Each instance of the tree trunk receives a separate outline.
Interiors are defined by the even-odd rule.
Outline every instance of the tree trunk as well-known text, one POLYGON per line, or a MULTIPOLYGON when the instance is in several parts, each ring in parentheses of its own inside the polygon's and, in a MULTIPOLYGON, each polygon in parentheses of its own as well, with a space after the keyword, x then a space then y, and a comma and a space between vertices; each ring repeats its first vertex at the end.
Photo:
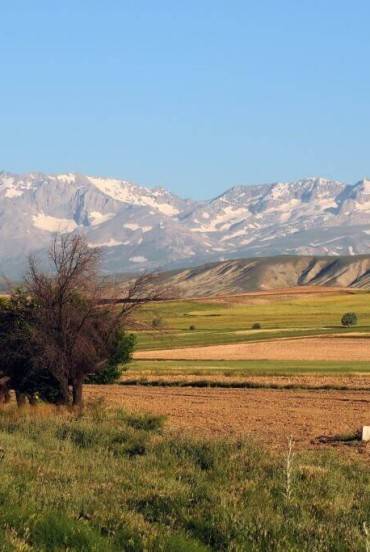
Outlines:
POLYGON ((77 409, 82 410, 83 406, 83 389, 82 380, 77 380, 75 381, 74 381, 72 386, 73 390, 73 399, 72 406, 77 409))
POLYGON ((38 401, 37 400, 36 396, 34 394, 30 394, 28 398, 29 398, 29 402, 31 406, 36 406, 38 401))
POLYGON ((16 399, 17 405, 19 408, 25 406, 26 402, 26 396, 25 394, 21 392, 16 390, 16 399))

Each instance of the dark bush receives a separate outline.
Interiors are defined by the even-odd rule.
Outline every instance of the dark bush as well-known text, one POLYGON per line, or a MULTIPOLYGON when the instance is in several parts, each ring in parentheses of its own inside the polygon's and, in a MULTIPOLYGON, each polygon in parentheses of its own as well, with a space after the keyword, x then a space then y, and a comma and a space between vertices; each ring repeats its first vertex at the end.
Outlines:
POLYGON ((195 330, 196 329, 195 325, 190 325, 189 328, 189 330, 195 330))
POLYGON ((358 319, 356 313, 352 312, 348 312, 344 314, 341 320, 341 324, 346 327, 358 325, 357 324, 358 319))
POLYGON ((257 322, 258 323, 253 323, 251 327, 251 329, 261 329, 261 324, 257 322))
POLYGON ((165 420, 165 416, 155 416, 148 414, 144 414, 140 415, 129 415, 127 419, 127 423, 131 428, 147 431, 157 431, 162 429, 165 420))

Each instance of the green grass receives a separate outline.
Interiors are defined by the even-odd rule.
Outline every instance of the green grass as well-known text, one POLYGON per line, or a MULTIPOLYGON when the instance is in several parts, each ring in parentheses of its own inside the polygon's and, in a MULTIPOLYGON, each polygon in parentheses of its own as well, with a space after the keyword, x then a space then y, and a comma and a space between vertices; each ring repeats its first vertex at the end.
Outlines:
POLYGON ((342 551, 365 550, 365 537, 362 527, 364 521, 369 522, 370 502, 370 473, 366 464, 352 461, 328 448, 297 452, 293 458, 291 470, 291 499, 286 498, 286 453, 274 454, 248 440, 208 442, 161 434, 162 421, 152 417, 131 416, 123 412, 108 410, 100 402, 89 408, 83 417, 44 407, 18 412, 12 406, 0 410, 0 445, 5 450, 0 465, 0 548, 1 552, 20 551, 105 551, 193 552, 218 551, 342 551))
POLYGON ((264 299, 268 302, 260 304, 252 303, 216 303, 204 301, 174 301, 152 304, 144 308, 140 315, 142 320, 148 322, 158 316, 164 320, 165 330, 160 332, 138 332, 138 349, 141 350, 241 342, 271 339, 282 337, 294 337, 326 334, 370 331, 370 292, 352 292, 344 291, 329 295, 315 295, 308 297, 292 296, 287 300, 277 301, 275 296, 264 299), (340 323, 343 313, 352 311, 357 313, 359 320, 358 326, 351 328, 341 328, 340 323), (251 330, 252 323, 261 323, 262 330, 251 330), (196 330, 188 330, 191 325, 195 326, 196 330), (246 333, 238 333, 242 331, 249 331, 246 333))
POLYGON ((324 376, 330 374, 339 375, 370 374, 370 361, 343 362, 339 361, 307 361, 291 360, 287 361, 263 360, 250 360, 216 361, 206 360, 202 361, 182 360, 138 360, 130 363, 128 371, 123 376, 123 380, 134 376, 151 374, 160 376, 165 375, 222 375, 230 377, 235 376, 282 376, 312 374, 324 376))

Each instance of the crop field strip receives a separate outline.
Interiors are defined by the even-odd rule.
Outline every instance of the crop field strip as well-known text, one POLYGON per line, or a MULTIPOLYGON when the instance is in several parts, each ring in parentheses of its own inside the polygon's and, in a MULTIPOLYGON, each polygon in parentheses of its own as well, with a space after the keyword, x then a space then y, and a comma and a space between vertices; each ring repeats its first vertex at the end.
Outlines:
POLYGON ((347 336, 342 338, 328 337, 308 337, 299 339, 287 339, 264 341, 259 342, 217 345, 197 347, 188 347, 163 350, 141 351, 134 356, 138 359, 144 359, 195 360, 249 360, 312 360, 323 361, 327 360, 348 361, 367 361, 370 356, 370 337, 362 338, 358 336, 351 338, 347 336))
POLYGON ((129 369, 124 377, 135 375, 154 375, 158 376, 171 375, 189 375, 206 376, 206 375, 231 377, 252 376, 284 376, 291 377, 295 375, 301 376, 310 374, 316 377, 322 377, 329 374, 354 377, 361 374, 370 374, 370 361, 328 361, 288 360, 279 361, 275 360, 203 360, 199 361, 185 360, 135 360, 129 365, 129 369))

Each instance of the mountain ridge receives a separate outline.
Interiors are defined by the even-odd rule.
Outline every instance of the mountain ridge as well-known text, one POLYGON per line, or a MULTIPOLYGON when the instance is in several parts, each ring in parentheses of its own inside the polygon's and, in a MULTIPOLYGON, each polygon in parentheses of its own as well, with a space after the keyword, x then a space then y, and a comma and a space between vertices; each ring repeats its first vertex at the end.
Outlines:
POLYGON ((290 288, 309 288, 318 287, 337 288, 370 289, 370 254, 359 256, 331 257, 309 256, 283 256, 247 259, 237 259, 215 263, 210 263, 196 267, 176 270, 160 274, 160 281, 166 288, 174 290, 174 297, 179 298, 191 298, 241 294, 260 291, 286 290, 290 288))
POLYGON ((216 197, 206 201, 185 200, 163 187, 149 188, 124 180, 72 173, 54 175, 35 172, 22 175, 2 173, 0 177, 0 269, 9 276, 18 275, 24 268, 24 259, 29 251, 36 251, 43 256, 54 231, 84 233, 92 247, 101 247, 103 252, 103 270, 109 273, 116 272, 175 268, 240 257, 257 257, 279 255, 348 255, 370 253, 370 180, 364 179, 352 185, 330 179, 312 177, 288 183, 280 182, 247 186, 234 186, 216 197))

